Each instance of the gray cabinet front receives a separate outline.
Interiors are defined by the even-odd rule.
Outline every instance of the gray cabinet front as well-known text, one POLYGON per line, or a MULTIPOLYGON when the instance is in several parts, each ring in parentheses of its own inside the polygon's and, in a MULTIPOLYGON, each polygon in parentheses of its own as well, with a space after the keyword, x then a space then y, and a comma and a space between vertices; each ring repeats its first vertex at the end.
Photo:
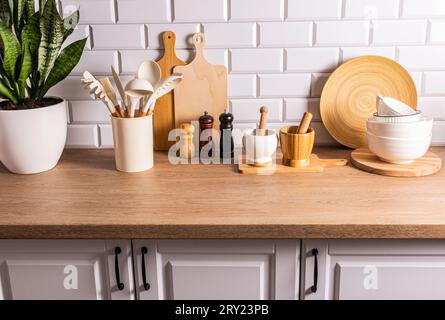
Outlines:
POLYGON ((445 241, 437 240, 302 240, 198 240, 134 240, 65 240, 0 240, 0 299, 187 299, 245 299, 249 300, 278 299, 445 299, 445 241))
POLYGON ((304 240, 302 248, 304 276, 302 278, 302 293, 304 299, 340 299, 344 300, 363 299, 445 299, 445 241, 415 240, 304 240), (314 276, 316 260, 318 265, 318 280, 314 276), (318 254, 314 256, 313 249, 318 249, 318 254), (312 290, 315 283, 317 287, 317 291, 312 290))
POLYGON ((258 299, 298 299, 299 261, 299 240, 276 241, 272 240, 176 240, 154 241, 139 240, 134 242, 136 279, 138 295, 140 299, 258 299), (145 278, 143 272, 143 265, 145 269, 145 278))
POLYGON ((0 299, 67 299, 71 300, 78 299, 130 299, 134 295, 130 241, 76 240, 1 240, 0 245, 0 299), (120 282, 125 286, 117 287, 115 270, 116 256, 119 269, 120 282), (116 255, 116 247, 120 248, 120 253, 116 255))

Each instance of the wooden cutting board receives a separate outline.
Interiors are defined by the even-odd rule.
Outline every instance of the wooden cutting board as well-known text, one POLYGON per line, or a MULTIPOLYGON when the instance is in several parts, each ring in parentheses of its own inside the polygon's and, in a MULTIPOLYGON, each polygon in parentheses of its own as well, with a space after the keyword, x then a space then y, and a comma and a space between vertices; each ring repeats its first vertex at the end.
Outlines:
MULTIPOLYGON (((173 92, 170 92, 157 100, 153 119, 154 133, 154 149, 158 151, 166 151, 176 142, 172 141, 168 141, 168 135, 171 130, 175 128, 174 105, 174 97, 173 92)), ((175 51, 175 42, 176 38, 175 33, 171 31, 163 32, 164 53, 161 59, 157 61, 161 69, 162 79, 172 75, 174 67, 182 65, 186 65, 186 63, 178 58, 175 51)))
POLYGON ((351 153, 351 161, 353 165, 360 169, 371 173, 388 176, 399 177, 416 177, 430 175, 439 171, 442 163, 441 158, 432 152, 428 152, 422 157, 409 164, 394 164, 385 162, 381 160, 367 148, 363 147, 356 150, 351 153))
POLYGON ((349 162, 345 159, 321 159, 315 154, 310 155, 310 164, 305 167, 294 167, 286 166, 281 164, 281 159, 277 159, 277 163, 273 165, 266 167, 257 167, 247 164, 241 156, 238 163, 238 169, 239 173, 246 174, 268 175, 276 173, 310 173, 323 172, 325 167, 329 167, 344 166, 349 162))
POLYGON ((204 33, 195 33, 192 40, 196 50, 196 55, 193 61, 189 64, 185 66, 178 66, 174 68, 174 73, 179 73, 183 74, 183 80, 174 91, 176 128, 183 123, 194 121, 198 121, 199 117, 206 111, 216 119, 218 119, 219 115, 224 112, 227 106, 227 68, 222 65, 212 65, 204 57, 204 49, 206 41, 204 33))

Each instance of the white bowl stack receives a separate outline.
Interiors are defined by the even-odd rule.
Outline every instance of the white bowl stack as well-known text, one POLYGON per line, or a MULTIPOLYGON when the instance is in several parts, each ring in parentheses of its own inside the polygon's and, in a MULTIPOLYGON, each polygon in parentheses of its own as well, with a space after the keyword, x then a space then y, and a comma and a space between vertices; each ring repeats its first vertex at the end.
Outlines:
POLYGON ((432 135, 433 119, 423 116, 421 112, 415 110, 403 103, 393 98, 379 96, 377 103, 377 113, 367 121, 367 130, 368 146, 371 152, 375 154, 382 160, 386 162, 398 164, 407 164, 425 155, 430 145, 432 135))

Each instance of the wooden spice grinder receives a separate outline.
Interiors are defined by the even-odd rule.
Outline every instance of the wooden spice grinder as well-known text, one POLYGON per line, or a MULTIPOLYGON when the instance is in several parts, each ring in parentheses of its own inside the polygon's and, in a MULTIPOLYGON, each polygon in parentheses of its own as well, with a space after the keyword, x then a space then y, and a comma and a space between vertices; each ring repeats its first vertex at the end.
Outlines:
POLYGON ((182 130, 183 135, 181 139, 183 139, 179 152, 181 158, 188 159, 190 159, 194 157, 195 151, 193 143, 193 136, 195 129, 190 123, 185 123, 180 125, 180 129, 182 130))

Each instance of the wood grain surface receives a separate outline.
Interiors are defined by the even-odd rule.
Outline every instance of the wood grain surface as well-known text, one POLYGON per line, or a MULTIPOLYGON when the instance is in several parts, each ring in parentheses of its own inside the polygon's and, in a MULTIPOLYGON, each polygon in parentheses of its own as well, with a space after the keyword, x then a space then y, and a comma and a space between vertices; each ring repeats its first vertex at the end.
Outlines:
MULTIPOLYGON (((170 165, 165 153, 155 153, 155 168, 145 173, 128 174, 115 171, 113 150, 65 150, 59 165, 52 171, 37 175, 22 176, 9 173, 0 165, 0 238, 99 238, 103 239, 124 238, 338 238, 445 238, 445 170, 423 178, 400 178, 375 175, 347 166, 326 169, 323 173, 261 176, 238 174, 236 165, 170 165)), ((337 148, 316 148, 314 152, 322 158, 347 158, 351 151, 337 148)), ((431 149, 443 159, 445 155, 445 148, 431 149)))
POLYGON ((378 94, 398 99, 413 108, 417 109, 417 93, 415 85, 409 73, 398 63, 390 59, 378 56, 363 56, 348 61, 335 70, 329 78, 323 89, 320 102, 320 112, 324 125, 334 139, 343 145, 353 148, 367 146, 366 129, 366 122, 376 110, 378 94))
MULTIPOLYGON (((209 63, 204 56, 204 48, 206 41, 204 33, 196 33, 193 37, 193 43, 195 47, 195 58, 188 65, 175 67, 173 72, 183 74, 183 78, 181 82, 174 90, 175 111, 175 117, 176 127, 183 123, 189 123, 192 121, 198 121, 199 117, 206 111, 216 119, 225 111, 228 105, 227 94, 228 96, 227 81, 227 68, 223 65, 214 65, 209 63)), ((215 124, 217 128, 219 124, 215 124)))
POLYGON ((347 165, 348 161, 347 159, 321 159, 315 154, 310 154, 310 161, 307 166, 299 167, 295 167, 282 164, 282 157, 276 160, 276 163, 269 166, 261 167, 254 166, 247 164, 245 160, 241 158, 238 164, 238 171, 243 174, 253 174, 264 175, 279 174, 283 173, 288 174, 303 173, 307 173, 324 172, 325 167, 329 167, 342 166, 347 165))
MULTIPOLYGON (((154 133, 154 149, 160 151, 167 151, 176 142, 168 141, 168 133, 175 128, 174 105, 174 96, 172 91, 157 100, 153 119, 154 133)), ((161 69, 162 79, 172 75, 174 67, 181 65, 186 65, 186 63, 178 58, 176 54, 175 47, 176 36, 174 32, 170 31, 163 32, 164 53, 160 60, 157 61, 161 69)))
POLYGON ((419 177, 433 174, 441 169, 442 162, 441 158, 432 152, 428 152, 422 157, 409 164, 394 164, 385 162, 381 160, 367 148, 361 148, 354 150, 351 154, 351 162, 358 168, 368 172, 387 176, 400 177, 419 177))

